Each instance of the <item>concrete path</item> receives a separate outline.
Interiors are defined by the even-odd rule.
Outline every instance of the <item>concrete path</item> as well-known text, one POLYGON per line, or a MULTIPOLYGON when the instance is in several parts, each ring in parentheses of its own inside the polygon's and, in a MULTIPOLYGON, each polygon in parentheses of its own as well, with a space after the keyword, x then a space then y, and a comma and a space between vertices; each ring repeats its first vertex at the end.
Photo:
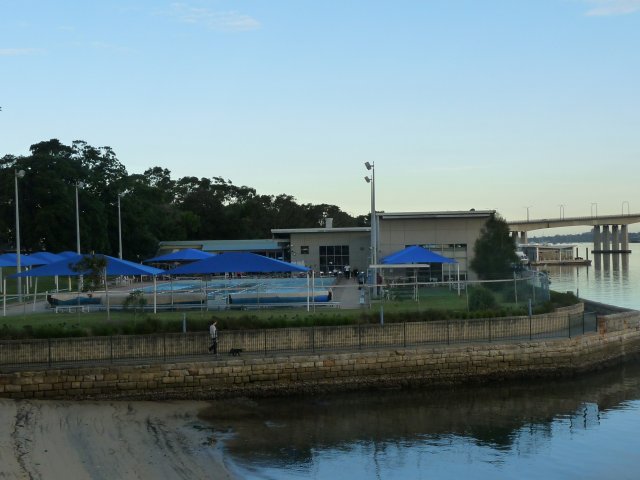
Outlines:
POLYGON ((352 279, 340 278, 333 289, 334 296, 334 300, 340 303, 342 309, 356 309, 361 308, 368 304, 368 298, 366 288, 361 289, 356 279, 352 279), (364 304, 360 304, 361 298, 361 293, 364 293, 364 304))

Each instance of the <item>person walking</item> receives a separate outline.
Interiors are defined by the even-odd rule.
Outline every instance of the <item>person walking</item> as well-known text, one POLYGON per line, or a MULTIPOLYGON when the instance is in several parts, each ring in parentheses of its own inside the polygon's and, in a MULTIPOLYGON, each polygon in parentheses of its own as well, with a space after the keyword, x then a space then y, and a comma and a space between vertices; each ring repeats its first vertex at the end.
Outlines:
POLYGON ((217 321, 213 320, 209 328, 209 331, 211 340, 211 344, 209 348, 209 352, 213 352, 216 356, 218 355, 217 350, 218 342, 217 321))

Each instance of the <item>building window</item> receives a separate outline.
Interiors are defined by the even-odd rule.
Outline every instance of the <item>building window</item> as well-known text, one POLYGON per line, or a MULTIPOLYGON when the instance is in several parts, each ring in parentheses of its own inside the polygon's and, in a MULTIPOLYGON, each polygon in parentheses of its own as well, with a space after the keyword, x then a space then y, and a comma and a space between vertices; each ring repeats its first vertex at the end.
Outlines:
POLYGON ((309 246, 301 246, 300 249, 300 254, 306 255, 309 254, 309 246))
POLYGON ((321 273, 331 274, 340 272, 344 272, 344 267, 350 264, 349 255, 349 245, 337 245, 333 246, 319 246, 319 263, 321 273))

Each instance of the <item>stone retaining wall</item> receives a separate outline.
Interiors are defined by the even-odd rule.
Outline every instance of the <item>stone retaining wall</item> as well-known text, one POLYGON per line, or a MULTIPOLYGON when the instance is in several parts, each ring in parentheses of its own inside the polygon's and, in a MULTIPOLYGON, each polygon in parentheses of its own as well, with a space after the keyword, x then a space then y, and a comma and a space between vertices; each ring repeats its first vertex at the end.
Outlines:
POLYGON ((622 361, 640 353, 640 311, 599 318, 599 332, 568 339, 520 343, 382 349, 345 353, 332 353, 304 355, 226 357, 211 361, 83 368, 72 368, 0 374, 0 396, 15 398, 50 398, 65 399, 98 398, 156 399, 169 398, 199 399, 246 395, 252 396, 325 391, 351 390, 381 386, 392 387, 445 384, 469 381, 522 377, 567 375, 622 361))
MULTIPOLYGON (((444 343, 494 342, 520 338, 533 338, 537 336, 557 336, 551 333, 566 330, 571 318, 583 313, 583 303, 560 309, 553 313, 529 316, 442 321, 391 323, 380 325, 335 326, 226 331, 220 332, 219 351, 227 352, 232 348, 242 348, 245 353, 269 354, 282 351, 313 352, 323 350, 402 347, 413 345, 444 343)), ((41 340, 0 341, 0 368, 5 365, 14 366, 33 364, 47 364, 52 367, 57 363, 88 362, 131 360, 137 358, 163 360, 167 358, 206 354, 210 343, 208 332, 192 332, 184 334, 139 335, 68 338, 41 340)))

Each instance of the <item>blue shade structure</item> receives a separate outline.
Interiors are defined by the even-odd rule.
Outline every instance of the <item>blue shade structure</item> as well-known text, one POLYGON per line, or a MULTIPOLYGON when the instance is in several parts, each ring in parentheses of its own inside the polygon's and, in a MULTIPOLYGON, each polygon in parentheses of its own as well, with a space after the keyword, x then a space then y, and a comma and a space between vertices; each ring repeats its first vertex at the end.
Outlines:
MULTIPOLYGON (((85 275, 89 272, 79 272, 74 270, 74 266, 82 260, 83 255, 74 254, 74 256, 46 265, 16 274, 11 275, 10 278, 21 277, 69 276, 85 275)), ((107 260, 107 267, 106 272, 108 276, 133 275, 146 275, 153 276, 162 273, 163 271, 153 267, 147 266, 105 255, 95 254, 98 256, 104 256, 107 260)))
POLYGON ((215 255, 200 250, 192 249, 184 249, 173 252, 145 260, 142 262, 144 263, 179 262, 188 262, 202 260, 211 257, 215 255))
POLYGON ((11 267, 15 267, 15 263, 9 261, 0 257, 0 268, 11 267))
MULTIPOLYGON (((416 271, 420 268, 429 267, 429 264, 456 264, 456 272, 457 280, 455 284, 459 295, 461 289, 459 269, 459 265, 456 260, 440 255, 425 248, 420 246, 414 245, 384 257, 381 261, 381 267, 386 268, 401 268, 409 266, 416 271)), ((414 295, 417 300, 418 287, 416 283, 414 295)))
POLYGON ((74 258, 78 255, 76 252, 72 251, 64 251, 57 254, 59 257, 66 258, 74 258))
POLYGON ((44 251, 40 252, 33 253, 28 256, 31 260, 36 260, 40 261, 42 265, 47 264, 53 263, 59 261, 64 258, 59 256, 59 255, 44 251))
MULTIPOLYGON (((56 262, 16 274, 10 275, 10 278, 23 277, 42 277, 87 275, 89 271, 77 271, 73 268, 82 260, 85 255, 81 255, 69 253, 67 258, 56 262)), ((154 282, 154 314, 156 311, 156 295, 155 288, 156 276, 164 271, 159 269, 101 254, 96 254, 96 256, 103 257, 107 259, 106 276, 139 275, 153 276, 154 282)), ((107 300, 107 315, 109 315, 109 296, 107 292, 106 298, 107 300)))
POLYGON ((174 275, 214 274, 235 273, 277 273, 294 272, 305 273, 307 276, 307 292, 306 297, 307 311, 310 307, 309 274, 311 270, 308 268, 256 254, 247 252, 229 252, 216 255, 210 258, 191 263, 166 271, 167 274, 174 275))
POLYGON ((230 252, 217 255, 172 269, 166 271, 166 273, 171 275, 192 274, 212 274, 235 273, 257 273, 298 272, 305 273, 310 272, 308 268, 264 256, 246 252, 230 252))
MULTIPOLYGON (((20 262, 22 267, 41 265, 45 263, 42 259, 34 258, 30 255, 20 254, 20 262)), ((0 256, 0 260, 4 262, 8 262, 10 264, 4 266, 8 266, 17 267, 17 253, 6 253, 1 255, 0 256)))
POLYGON ((384 257, 381 261, 382 264, 408 264, 431 263, 457 263, 456 260, 446 257, 440 255, 420 246, 411 246, 404 249, 384 257))

